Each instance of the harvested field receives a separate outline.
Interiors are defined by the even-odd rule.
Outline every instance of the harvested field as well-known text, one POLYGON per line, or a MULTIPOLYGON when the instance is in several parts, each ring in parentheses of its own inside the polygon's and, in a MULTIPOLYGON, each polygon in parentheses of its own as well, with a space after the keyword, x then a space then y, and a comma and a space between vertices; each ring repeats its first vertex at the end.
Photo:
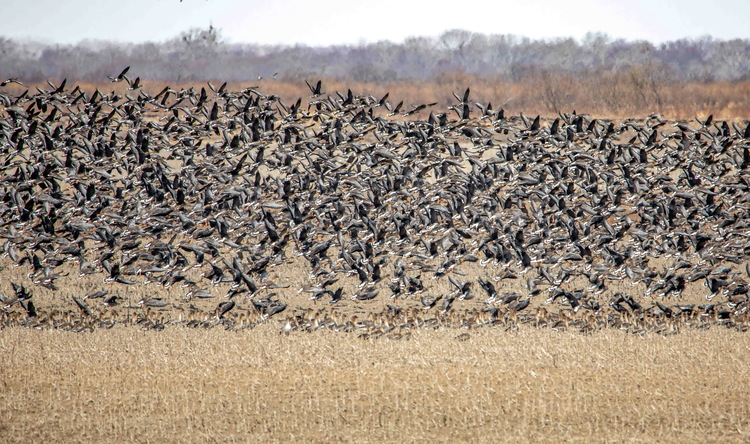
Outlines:
POLYGON ((415 331, 410 340, 360 341, 354 335, 321 332, 311 335, 279 335, 275 328, 265 326, 255 330, 232 333, 221 330, 166 329, 160 332, 143 332, 124 326, 83 335, 53 330, 5 329, 0 336, 2 400, 0 430, 5 442, 143 442, 167 440, 185 442, 231 441, 470 442, 747 442, 750 437, 750 343, 746 334, 722 330, 692 331, 673 336, 635 336, 609 330, 586 336, 525 327, 513 334, 491 329, 471 331, 467 340, 457 340, 458 332, 447 329, 415 331))
POLYGON ((59 85, 0 94, 0 337, 2 398, 0 435, 15 441, 135 441, 168 440, 483 441, 748 441, 749 283, 750 125, 747 121, 668 121, 658 115, 612 120, 576 113, 549 118, 512 115, 473 98, 470 90, 452 92, 456 102, 446 110, 433 103, 408 104, 397 98, 330 91, 320 82, 309 82, 310 97, 287 104, 272 92, 210 85, 145 93, 124 71, 114 80, 112 92, 59 85))

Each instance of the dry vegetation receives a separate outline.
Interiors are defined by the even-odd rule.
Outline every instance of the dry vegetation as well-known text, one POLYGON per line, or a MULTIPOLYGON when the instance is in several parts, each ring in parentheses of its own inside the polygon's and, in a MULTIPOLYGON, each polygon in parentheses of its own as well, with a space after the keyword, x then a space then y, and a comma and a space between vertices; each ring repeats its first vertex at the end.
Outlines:
POLYGON ((462 442, 748 442, 750 435, 750 343, 746 334, 715 330, 664 337, 652 335, 640 337, 609 331, 586 336, 524 328, 513 334, 495 330, 471 331, 466 339, 447 329, 417 331, 406 341, 362 341, 351 335, 330 333, 279 335, 277 328, 270 326, 239 333, 211 330, 169 329, 158 333, 119 328, 78 335, 59 331, 5 330, 0 335, 1 436, 4 442, 149 442, 156 441, 189 442, 237 441, 462 442))
MULTIPOLYGON (((750 116, 750 82, 734 82, 726 81, 704 82, 670 81, 659 78, 657 74, 640 71, 622 73, 603 73, 578 76, 571 74, 530 74, 515 81, 458 73, 443 73, 431 80, 415 81, 360 82, 326 77, 322 80, 330 91, 345 91, 349 88, 357 94, 370 94, 380 98, 386 93, 403 101, 406 106, 437 102, 436 108, 443 111, 456 102, 450 92, 463 90, 468 86, 481 101, 492 103, 495 108, 504 108, 511 114, 522 112, 528 115, 556 116, 558 112, 584 111, 600 118, 618 119, 647 116, 659 112, 665 119, 688 120, 713 114, 716 119, 741 120, 750 116)), ((292 103, 310 93, 303 81, 264 78, 256 82, 232 82, 231 89, 257 88, 272 91, 286 103, 292 103)), ((144 87, 144 91, 155 94, 168 85, 175 89, 205 86, 202 84, 179 82, 149 81, 144 87)), ((84 83, 79 84, 85 90, 93 92, 97 88, 122 92, 120 85, 84 83)), ((215 83, 222 84, 218 78, 215 83)), ((37 86, 46 88, 46 84, 37 86)))
MULTIPOLYGON (((532 75, 513 81, 475 76, 459 73, 445 73, 430 81, 422 82, 355 83, 330 80, 340 90, 351 88, 356 91, 365 91, 376 95, 390 91, 392 96, 403 98, 406 104, 436 103, 443 110, 455 102, 450 91, 461 91, 468 85, 484 102, 490 102, 497 108, 502 107, 512 113, 522 112, 528 115, 556 116, 558 112, 584 111, 602 118, 624 119, 635 116, 644 117, 653 113, 660 113, 667 119, 690 119, 711 114, 720 119, 746 119, 750 114, 750 82, 698 82, 664 81, 648 73, 603 73, 580 78, 572 74, 532 75)), ((297 84, 289 82, 279 87, 280 95, 288 89, 290 99, 305 93, 297 84)), ((265 81, 269 88, 272 81, 265 81)))

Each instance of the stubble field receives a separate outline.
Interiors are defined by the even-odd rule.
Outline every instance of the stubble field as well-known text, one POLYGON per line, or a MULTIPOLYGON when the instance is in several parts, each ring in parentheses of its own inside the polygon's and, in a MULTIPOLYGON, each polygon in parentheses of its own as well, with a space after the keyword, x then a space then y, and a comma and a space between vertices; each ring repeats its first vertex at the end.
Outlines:
POLYGON ((514 333, 488 329, 472 331, 468 340, 455 339, 461 332, 445 329, 415 331, 409 340, 364 341, 346 333, 281 334, 270 325, 249 331, 170 329, 158 332, 119 328, 87 334, 17 329, 3 330, 0 341, 3 401, 0 405, 3 442, 208 442, 247 441, 448 442, 744 442, 750 439, 750 343, 746 334, 717 330, 684 332, 675 336, 634 336, 615 331, 598 332, 590 336, 525 327, 514 333))

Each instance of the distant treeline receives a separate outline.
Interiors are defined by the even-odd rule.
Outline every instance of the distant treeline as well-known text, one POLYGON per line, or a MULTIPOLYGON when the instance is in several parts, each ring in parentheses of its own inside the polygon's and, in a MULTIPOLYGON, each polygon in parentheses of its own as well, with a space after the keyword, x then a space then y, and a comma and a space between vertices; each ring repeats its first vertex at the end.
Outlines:
POLYGON ((43 44, 17 41, 0 37, 0 78, 16 77, 32 82, 53 78, 97 82, 129 65, 143 78, 157 80, 192 81, 218 79, 233 81, 250 81, 276 74, 279 79, 298 81, 313 77, 326 77, 357 82, 418 81, 430 80, 444 73, 462 72, 469 75, 513 81, 548 71, 582 75, 622 72, 644 68, 656 72, 665 80, 694 82, 739 81, 750 79, 750 40, 716 40, 710 37, 676 40, 657 45, 644 41, 627 41, 602 34, 589 34, 579 41, 572 38, 537 40, 511 35, 488 35, 461 30, 449 30, 437 37, 410 37, 402 43, 383 42, 325 47, 256 45, 225 42, 217 28, 191 29, 168 41, 133 44, 85 41, 75 45, 43 44))
POLYGON ((263 89, 289 100, 308 94, 304 81, 323 78, 328 88, 359 89, 358 93, 381 94, 389 91, 409 104, 436 102, 439 108, 446 108, 454 102, 451 94, 471 86, 478 99, 501 107, 539 113, 552 113, 577 109, 614 117, 660 112, 672 118, 687 118, 700 114, 745 118, 750 112, 750 40, 681 39, 657 45, 644 41, 627 41, 600 34, 588 34, 581 41, 570 38, 546 40, 536 40, 510 35, 485 35, 462 30, 449 30, 437 37, 411 37, 400 43, 384 42, 323 47, 242 44, 226 42, 217 28, 191 29, 168 41, 133 44, 85 41, 75 45, 59 45, 17 41, 0 37, 0 79, 17 78, 28 84, 44 84, 45 80, 59 81, 65 78, 72 82, 100 85, 129 65, 130 82, 137 77, 154 87, 161 82, 172 85, 188 85, 208 81, 262 85, 263 89))

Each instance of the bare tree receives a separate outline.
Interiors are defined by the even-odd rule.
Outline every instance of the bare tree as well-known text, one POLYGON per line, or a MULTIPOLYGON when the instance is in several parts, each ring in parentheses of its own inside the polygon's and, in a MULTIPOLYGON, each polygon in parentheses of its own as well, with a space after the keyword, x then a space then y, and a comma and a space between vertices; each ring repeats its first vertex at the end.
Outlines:
POLYGON ((551 111, 558 113, 562 111, 562 105, 571 106, 571 91, 574 82, 569 73, 552 72, 549 68, 542 68, 539 73, 539 77, 541 84, 540 93, 542 100, 549 109, 551 111))
POLYGON ((193 80, 220 78, 228 80, 254 80, 258 77, 270 77, 277 72, 281 77, 300 80, 311 76, 326 76, 373 81, 434 79, 444 73, 457 73, 514 82, 523 82, 542 74, 540 87, 550 108, 557 108, 566 91, 558 77, 581 81, 583 76, 601 73, 613 82, 608 88, 613 91, 605 100, 614 104, 618 96, 610 87, 625 77, 641 104, 659 107, 665 102, 662 86, 667 79, 688 81, 739 80, 746 79, 750 70, 750 40, 683 39, 656 45, 643 41, 629 42, 599 33, 588 34, 580 41, 570 38, 536 40, 510 35, 485 35, 459 29, 448 30, 437 37, 409 37, 402 43, 382 42, 323 47, 235 44, 225 42, 219 28, 192 28, 167 41, 130 44, 99 42, 83 42, 76 45, 47 45, 17 41, 0 37, 0 78, 22 77, 33 81, 64 76, 77 80, 96 81, 127 64, 145 78, 160 79, 193 80), (543 73, 534 67, 546 69, 543 73))
POLYGON ((466 45, 471 39, 472 33, 468 31, 459 29, 454 29, 444 32, 439 38, 441 43, 449 52, 458 54, 462 63, 466 64, 466 57, 464 53, 464 49, 466 45))
POLYGON ((663 86, 671 80, 671 76, 669 70, 663 65, 656 62, 648 61, 644 63, 633 67, 630 72, 630 76, 634 92, 639 101, 640 105, 646 107, 655 106, 657 111, 661 112, 664 104, 663 96, 662 92, 663 86))

